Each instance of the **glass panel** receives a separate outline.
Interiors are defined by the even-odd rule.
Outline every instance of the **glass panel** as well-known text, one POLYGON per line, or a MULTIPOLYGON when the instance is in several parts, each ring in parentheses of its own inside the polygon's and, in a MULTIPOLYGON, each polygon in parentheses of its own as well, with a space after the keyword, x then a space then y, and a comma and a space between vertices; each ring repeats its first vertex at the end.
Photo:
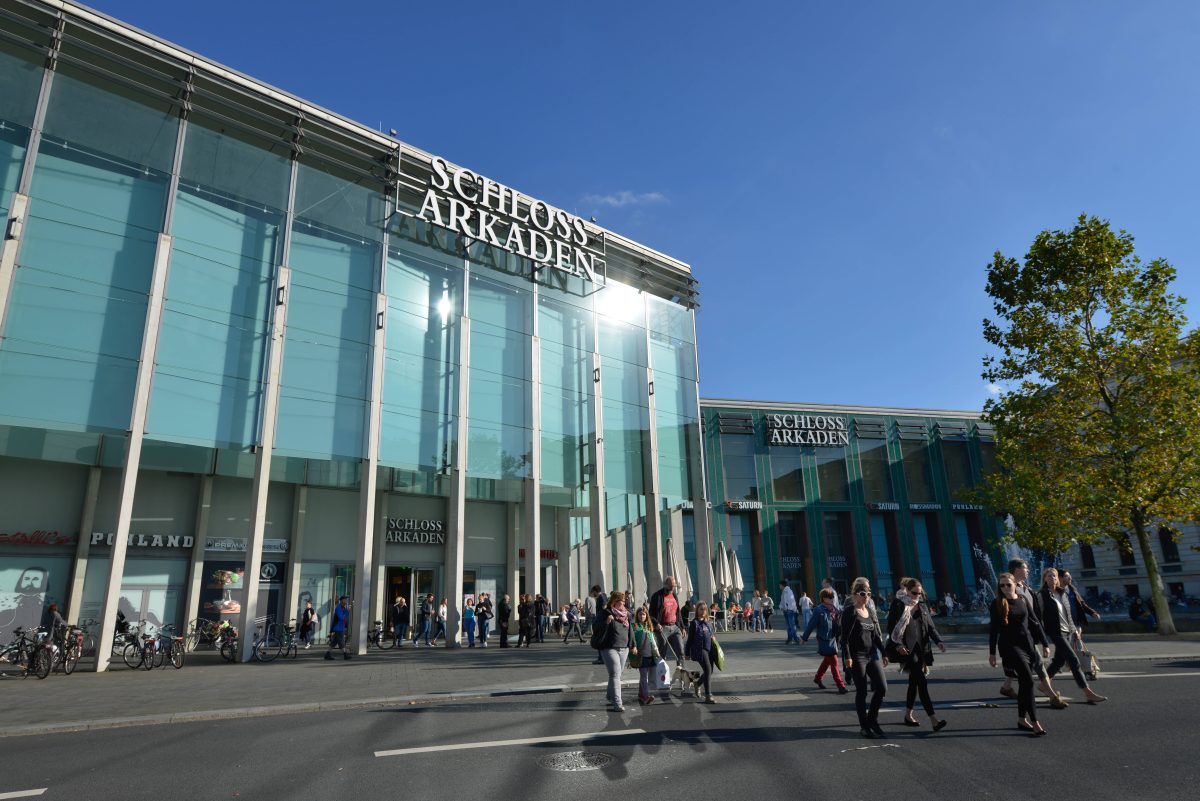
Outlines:
POLYGON ((941 441, 941 447, 942 455, 948 486, 952 497, 956 497, 958 492, 973 486, 971 464, 968 449, 968 444, 964 441, 941 441))
POLYGON ((844 596, 849 588, 853 556, 853 537, 848 514, 836 512, 825 512, 822 516, 827 568, 837 591, 844 596))
POLYGON ((758 500, 757 480, 754 461, 754 437, 745 435, 721 435, 720 439, 723 465, 725 474, 726 500, 758 500))
POLYGON ((815 447, 810 449, 814 456, 817 470, 820 497, 823 502, 845 502, 849 500, 849 490, 846 457, 846 449, 842 447, 815 447))
POLYGON ((102 435, 89 433, 56 431, 44 429, 0 426, 0 455, 22 458, 92 465, 96 464, 102 435))
POLYGON ((995 444, 991 442, 979 442, 981 461, 981 474, 985 476, 997 471, 997 465, 995 451, 995 444))
POLYGON ((776 446, 769 448, 774 498, 778 501, 801 501, 805 500, 801 448, 776 446))
POLYGON ((886 523, 883 516, 875 514, 869 516, 873 559, 875 568, 875 582, 874 587, 877 592, 883 592, 892 585, 892 569, 889 555, 886 523))
POLYGON ((797 592, 804 587, 805 578, 804 561, 810 558, 806 546, 805 518, 803 512, 778 512, 777 532, 780 560, 780 573, 782 579, 800 585, 795 588, 797 592))
POLYGON ((180 184, 172 223, 173 251, 156 360, 156 371, 146 431, 160 438, 216 446, 244 447, 256 443, 272 309, 272 280, 279 258, 290 171, 289 159, 282 146, 248 142, 206 126, 204 119, 193 119, 187 131, 180 184))
POLYGON ((976 587, 973 553, 970 540, 967 519, 965 515, 954 515, 956 534, 965 587, 972 588, 976 587))
POLYGON ((164 215, 167 174, 176 137, 177 120, 167 108, 64 66, 55 78, 47 112, 47 121, 33 176, 30 207, 0 360, 0 420, 49 422, 58 427, 123 431, 128 428, 156 243, 164 215))
POLYGON ((29 129, 33 119, 43 71, 39 60, 33 52, 18 48, 0 40, 0 218, 6 218, 12 192, 16 191, 28 143, 29 129))
POLYGON ((901 444, 909 502, 931 502, 935 500, 934 490, 931 478, 931 468, 926 443, 922 441, 901 440, 901 444))
POLYGON ((934 574, 933 559, 926 517, 922 514, 914 514, 913 519, 914 534, 920 570, 920 578, 927 596, 934 598, 938 598, 934 574))
POLYGON ((858 442, 864 497, 867 502, 894 501, 887 451, 886 441, 881 439, 859 439, 858 442))
POLYGON ((363 456, 365 416, 369 393, 370 345, 374 327, 382 212, 381 189, 361 179, 353 180, 326 169, 301 163, 297 176, 296 211, 289 262, 292 271, 280 392, 276 449, 290 454, 317 458, 342 457, 356 458, 363 456))

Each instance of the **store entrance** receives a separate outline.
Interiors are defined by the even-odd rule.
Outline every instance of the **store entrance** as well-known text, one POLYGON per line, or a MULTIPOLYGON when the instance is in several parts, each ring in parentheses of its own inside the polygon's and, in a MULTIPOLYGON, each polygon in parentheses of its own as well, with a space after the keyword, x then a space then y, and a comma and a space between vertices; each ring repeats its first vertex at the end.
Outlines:
POLYGON ((394 603, 397 596, 403 596, 414 613, 420 608, 421 599, 428 593, 435 592, 435 602, 441 599, 437 597, 436 576, 436 568, 400 567, 387 567, 385 603, 389 606, 394 603))

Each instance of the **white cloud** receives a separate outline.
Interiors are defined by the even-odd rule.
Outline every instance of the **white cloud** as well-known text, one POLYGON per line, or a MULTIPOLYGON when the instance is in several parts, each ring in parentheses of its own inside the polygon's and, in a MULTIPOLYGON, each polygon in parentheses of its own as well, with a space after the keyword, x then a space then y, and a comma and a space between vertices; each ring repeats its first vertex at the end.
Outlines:
POLYGON ((999 395, 1002 391, 1001 386, 995 383, 988 383, 986 386, 988 393, 992 395, 999 395))
POLYGON ((668 202, 666 195, 660 192, 635 192, 627 190, 623 190, 603 195, 590 194, 583 197, 583 202, 590 205, 617 208, 665 203, 668 202))

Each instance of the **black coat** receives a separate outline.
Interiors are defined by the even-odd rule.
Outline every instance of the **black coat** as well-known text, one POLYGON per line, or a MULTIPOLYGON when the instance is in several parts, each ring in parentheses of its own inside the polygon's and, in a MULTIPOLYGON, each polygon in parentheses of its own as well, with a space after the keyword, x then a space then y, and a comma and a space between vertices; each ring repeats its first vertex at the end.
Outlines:
MULTIPOLYGON (((913 659, 914 654, 918 655, 923 665, 933 664, 933 645, 943 643, 927 605, 923 601, 917 603, 917 607, 913 612, 904 633, 902 646, 909 652, 901 655, 898 651, 892 651, 891 655, 897 658, 901 665, 907 668, 913 659)), ((888 639, 902 617, 906 605, 898 599, 893 599, 887 618, 887 630, 883 636, 888 639)))
POLYGON ((498 609, 499 625, 502 629, 507 630, 510 624, 512 612, 511 604, 501 601, 499 604, 498 609))
MULTIPOLYGON (((607 628, 600 640, 600 650, 624 648, 628 649, 633 647, 633 637, 632 628, 628 623, 624 624, 619 623, 613 616, 611 611, 606 607, 598 612, 595 626, 601 629, 607 628)), ((632 613, 626 619, 632 621, 632 613)))
POLYGON ((391 623, 394 628, 401 625, 408 626, 410 619, 410 607, 406 604, 402 606, 398 604, 393 604, 391 608, 391 623))
POLYGON ((1047 639, 1060 635, 1062 622, 1061 608, 1048 589, 1044 588, 1034 595, 1035 610, 1047 639))

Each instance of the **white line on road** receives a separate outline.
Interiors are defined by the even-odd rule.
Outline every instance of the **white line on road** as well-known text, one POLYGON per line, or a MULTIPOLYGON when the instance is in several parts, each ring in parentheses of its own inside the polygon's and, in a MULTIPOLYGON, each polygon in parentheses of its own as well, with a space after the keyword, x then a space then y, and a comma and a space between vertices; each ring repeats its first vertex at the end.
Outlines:
POLYGON ((1200 672, 1181 672, 1159 673, 1106 673, 1102 671, 1098 676, 1097 680, 1102 681, 1108 679, 1143 678, 1187 677, 1191 677, 1200 676, 1200 672))
POLYGON ((403 755, 496 747, 531 744, 568 742, 601 738, 635 735, 646 733, 641 729, 622 730, 575 734, 483 742, 474 742, 378 751, 374 753, 375 757, 399 756, 403 755))
POLYGON ((47 788, 41 788, 31 790, 6 792, 0 793, 0 799, 11 799, 32 797, 41 795, 45 792, 47 788))

